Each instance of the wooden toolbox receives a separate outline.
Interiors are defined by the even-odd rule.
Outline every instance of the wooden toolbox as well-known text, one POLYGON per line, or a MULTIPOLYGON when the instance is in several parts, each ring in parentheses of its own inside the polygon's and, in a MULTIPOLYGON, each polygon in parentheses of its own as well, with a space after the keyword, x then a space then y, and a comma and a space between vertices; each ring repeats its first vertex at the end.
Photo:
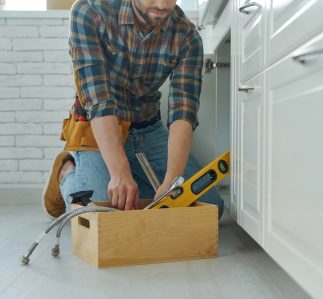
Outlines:
MULTIPOLYGON (((107 267, 155 263, 171 261, 196 259, 217 257, 218 251, 218 210, 217 206, 204 203, 196 203, 189 207, 161 209, 137 210, 110 212, 93 212, 80 215, 73 219, 71 228, 73 253, 92 265, 99 268, 107 267)), ((98 206, 109 206, 107 202, 103 203, 96 202, 98 206)), ((73 205, 74 209, 81 206, 73 205)), ((147 201, 141 205, 147 205, 147 201)))

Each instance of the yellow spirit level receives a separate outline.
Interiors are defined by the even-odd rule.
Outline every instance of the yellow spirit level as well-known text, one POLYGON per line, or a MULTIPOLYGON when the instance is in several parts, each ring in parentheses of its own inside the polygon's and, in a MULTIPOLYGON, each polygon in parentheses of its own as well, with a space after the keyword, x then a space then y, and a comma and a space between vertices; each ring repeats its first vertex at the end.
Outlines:
POLYGON ((186 181, 180 186, 175 189, 170 195, 167 195, 155 204, 150 205, 149 209, 167 208, 178 207, 186 207, 190 205, 210 189, 222 180, 225 176, 229 174, 230 168, 230 152, 226 152, 220 156, 216 159, 210 163, 186 181))

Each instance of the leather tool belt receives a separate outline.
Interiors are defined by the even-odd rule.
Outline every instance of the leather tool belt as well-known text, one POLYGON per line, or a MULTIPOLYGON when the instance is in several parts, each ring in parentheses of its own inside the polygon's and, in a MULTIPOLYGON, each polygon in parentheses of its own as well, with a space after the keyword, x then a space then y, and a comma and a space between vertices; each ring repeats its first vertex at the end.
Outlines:
MULTIPOLYGON (((63 120, 63 126, 60 138, 61 140, 66 142, 64 149, 68 151, 99 151, 98 146, 94 137, 90 122, 86 119, 86 112, 83 108, 77 95, 71 112, 69 118, 63 120)), ((128 136, 128 131, 131 129, 139 129, 144 128, 155 123, 161 119, 160 112, 151 119, 147 121, 139 122, 134 122, 132 123, 128 121, 119 120, 120 132, 122 138, 124 144, 128 136)))

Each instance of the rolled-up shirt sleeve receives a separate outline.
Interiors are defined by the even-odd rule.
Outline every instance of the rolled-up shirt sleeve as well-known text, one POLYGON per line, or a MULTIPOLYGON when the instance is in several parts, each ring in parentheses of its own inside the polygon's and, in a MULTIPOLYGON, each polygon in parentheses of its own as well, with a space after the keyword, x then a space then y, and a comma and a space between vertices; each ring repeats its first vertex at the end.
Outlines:
POLYGON ((193 131, 198 125, 197 112, 199 108, 199 99, 201 90, 202 80, 203 54, 203 44, 200 35, 195 31, 194 33, 189 35, 181 50, 180 57, 178 63, 170 77, 170 89, 168 103, 168 116, 167 125, 169 126, 173 121, 181 119, 186 120, 192 124, 193 131))
POLYGON ((87 112, 87 116, 89 120, 97 116, 116 115, 117 111, 116 101, 111 93, 109 85, 109 71, 106 57, 100 36, 100 26, 101 22, 99 14, 91 8, 87 1, 80 0, 75 2, 71 10, 70 23, 69 48, 69 52, 72 59, 73 69, 78 92, 82 104, 87 112))

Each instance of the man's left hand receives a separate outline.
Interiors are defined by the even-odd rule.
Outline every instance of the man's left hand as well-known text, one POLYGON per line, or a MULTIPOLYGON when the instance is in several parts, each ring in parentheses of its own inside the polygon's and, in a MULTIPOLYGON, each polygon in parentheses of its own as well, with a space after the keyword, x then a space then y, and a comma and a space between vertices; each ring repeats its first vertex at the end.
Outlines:
POLYGON ((172 181, 173 180, 168 181, 170 180, 165 180, 159 187, 156 192, 155 197, 154 195, 154 200, 156 199, 164 193, 170 188, 172 181))

